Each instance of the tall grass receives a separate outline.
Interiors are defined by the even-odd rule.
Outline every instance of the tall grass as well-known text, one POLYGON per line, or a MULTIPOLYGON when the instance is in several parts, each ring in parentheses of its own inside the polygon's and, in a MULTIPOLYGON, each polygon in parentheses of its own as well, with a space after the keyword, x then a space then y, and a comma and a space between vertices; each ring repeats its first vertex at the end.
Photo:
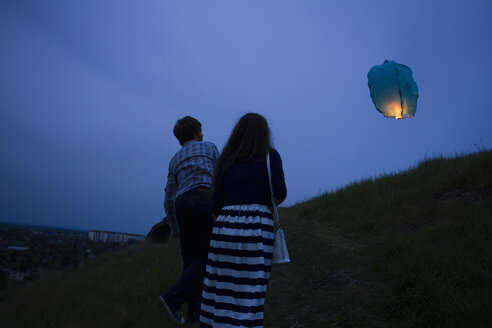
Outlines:
POLYGON ((142 249, 135 251, 129 249, 102 256, 88 262, 84 267, 60 272, 54 272, 26 287, 18 290, 16 294, 0 304, 1 327, 157 327, 166 321, 160 310, 157 298, 165 288, 171 286, 181 269, 178 243, 170 243, 166 245, 157 246, 145 244, 142 249))
MULTIPOLYGON (((424 161, 404 172, 383 175, 355 183, 288 208, 282 208, 280 213, 286 235, 292 263, 273 268, 265 305, 265 327, 492 327, 492 321, 492 167, 492 151, 483 151, 476 154, 447 158, 440 157, 424 161)), ((12 293, 7 299, 0 298, 0 327, 173 327, 157 301, 157 296, 172 285, 182 270, 178 244, 171 242, 162 246, 146 245, 136 252, 128 250, 95 259, 81 268, 52 274, 12 293)))
POLYGON ((342 189, 326 194, 284 210, 282 214, 293 262, 290 267, 274 268, 273 276, 280 275, 284 281, 272 281, 269 291, 271 295, 282 294, 284 298, 267 300, 268 324, 272 327, 320 327, 329 326, 362 327, 492 327, 492 300, 486 296, 492 294, 492 266, 490 261, 492 253, 492 151, 453 158, 435 158, 424 161, 407 171, 356 182, 342 189), (279 314, 282 306, 287 310, 279 314))

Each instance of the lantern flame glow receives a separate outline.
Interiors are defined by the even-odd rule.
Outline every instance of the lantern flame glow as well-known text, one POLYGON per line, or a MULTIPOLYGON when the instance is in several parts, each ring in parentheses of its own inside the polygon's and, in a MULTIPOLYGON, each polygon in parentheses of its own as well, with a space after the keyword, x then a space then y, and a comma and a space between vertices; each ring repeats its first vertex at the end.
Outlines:
POLYGON ((404 65, 391 61, 386 60, 383 64, 372 67, 368 74, 368 84, 370 91, 370 95, 377 110, 381 112, 386 117, 393 117, 397 119, 408 118, 413 118, 415 114, 418 96, 418 88, 416 83, 413 78, 411 69, 404 65))

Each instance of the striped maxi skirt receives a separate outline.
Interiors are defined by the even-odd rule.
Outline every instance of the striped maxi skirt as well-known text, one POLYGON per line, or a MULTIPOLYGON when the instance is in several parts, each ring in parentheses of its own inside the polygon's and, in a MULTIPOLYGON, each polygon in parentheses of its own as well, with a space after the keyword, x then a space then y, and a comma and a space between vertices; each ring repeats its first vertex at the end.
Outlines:
POLYGON ((266 205, 249 204, 245 205, 226 206, 222 210, 214 225, 211 238, 203 287, 200 321, 200 327, 263 327, 264 303, 267 286, 270 275, 274 232, 271 210, 266 205))

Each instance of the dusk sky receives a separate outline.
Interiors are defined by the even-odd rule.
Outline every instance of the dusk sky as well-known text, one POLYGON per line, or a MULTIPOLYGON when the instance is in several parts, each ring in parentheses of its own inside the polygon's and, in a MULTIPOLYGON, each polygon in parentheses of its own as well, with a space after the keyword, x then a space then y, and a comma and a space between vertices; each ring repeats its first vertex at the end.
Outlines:
POLYGON ((201 121, 205 140, 214 142, 221 151, 238 117, 250 111, 262 114, 269 120, 276 148, 282 157, 288 193, 285 205, 291 205, 362 179, 407 169, 422 159, 439 154, 448 156, 492 148, 492 2, 487 0, 449 1, 421 0, 267 1, 132 1, 0 0, 0 164, 0 221, 81 229, 145 233, 164 216, 163 200, 169 160, 180 147, 172 132, 176 119, 190 115, 201 121), (400 120, 386 118, 376 110, 369 95, 367 73, 372 66, 382 64, 386 58, 411 67, 420 92, 415 118, 400 120))

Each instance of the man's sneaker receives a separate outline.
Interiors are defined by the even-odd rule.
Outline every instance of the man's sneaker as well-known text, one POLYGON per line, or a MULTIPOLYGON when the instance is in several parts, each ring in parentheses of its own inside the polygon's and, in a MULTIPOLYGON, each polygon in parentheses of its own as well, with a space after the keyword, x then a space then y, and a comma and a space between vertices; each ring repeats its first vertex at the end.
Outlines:
POLYGON ((159 298, 164 307, 173 320, 174 321, 179 324, 184 324, 185 322, 185 320, 182 316, 179 309, 175 309, 173 310, 166 301, 164 297, 162 296, 159 297, 159 298))

